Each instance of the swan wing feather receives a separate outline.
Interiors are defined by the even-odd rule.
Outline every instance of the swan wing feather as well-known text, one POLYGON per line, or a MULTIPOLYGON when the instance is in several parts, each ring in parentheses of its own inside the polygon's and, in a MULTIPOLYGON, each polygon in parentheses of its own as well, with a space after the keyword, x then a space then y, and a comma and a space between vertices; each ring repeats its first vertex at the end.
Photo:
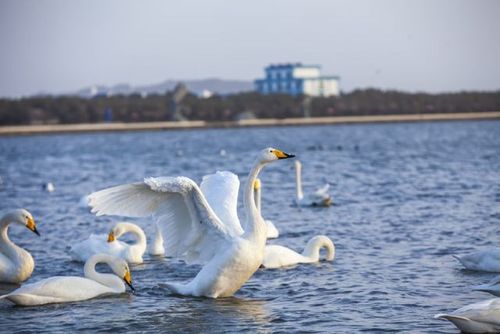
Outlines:
POLYGON ((217 171, 216 173, 207 175, 204 176, 200 187, 210 206, 225 225, 229 229, 236 235, 240 235, 244 232, 241 226, 237 213, 238 195, 240 184, 238 176, 232 172, 226 171, 217 171))
POLYGON ((132 217, 138 217, 153 216, 161 226, 166 254, 183 258, 189 262, 198 263, 206 263, 235 236, 234 231, 221 222, 206 200, 202 192, 195 182, 186 177, 159 177, 157 178, 146 178, 144 182, 118 186, 99 191, 89 196, 89 204, 92 208, 92 212, 98 215, 120 215, 132 217))

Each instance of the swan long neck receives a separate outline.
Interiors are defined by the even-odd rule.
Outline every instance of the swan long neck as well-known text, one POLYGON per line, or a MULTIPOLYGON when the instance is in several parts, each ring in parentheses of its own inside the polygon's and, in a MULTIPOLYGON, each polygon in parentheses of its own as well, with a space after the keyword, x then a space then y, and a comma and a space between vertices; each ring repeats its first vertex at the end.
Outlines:
POLYGON ((256 208, 259 213, 261 213, 261 191, 260 186, 254 189, 254 199, 256 208))
POLYGON ((320 253, 320 248, 325 248, 327 252, 326 259, 330 261, 334 260, 335 254, 335 247, 332 241, 328 237, 324 236, 315 236, 308 242, 302 254, 304 256, 310 258, 315 261, 319 261, 320 253))
POLYGON ((135 225, 136 224, 125 223, 121 223, 123 226, 125 233, 130 233, 134 235, 136 241, 135 242, 131 247, 137 248, 142 251, 146 250, 147 244, 147 239, 145 234, 142 229, 135 225))
POLYGON ((297 159, 295 162, 296 183, 296 198, 298 201, 302 200, 304 196, 303 193, 301 181, 301 164, 297 159))
POLYGON ((265 224, 256 206, 254 198, 254 183, 258 175, 263 168, 264 164, 259 161, 257 161, 250 172, 246 182, 243 202, 245 211, 247 215, 247 222, 243 236, 246 239, 255 239, 265 245, 266 238, 267 232, 265 224))
POLYGON ((27 256, 30 257, 29 253, 24 250, 20 247, 16 245, 9 239, 8 234, 8 228, 11 223, 8 218, 4 217, 0 221, 0 252, 12 261, 17 263, 22 262, 23 258, 27 256))
POLYGON ((118 292, 125 292, 125 286, 121 279, 117 276, 113 274, 109 274, 99 273, 95 270, 95 266, 99 263, 105 263, 111 266, 115 258, 109 255, 105 254, 98 254, 89 258, 86 262, 84 266, 84 275, 88 278, 108 287, 118 292))

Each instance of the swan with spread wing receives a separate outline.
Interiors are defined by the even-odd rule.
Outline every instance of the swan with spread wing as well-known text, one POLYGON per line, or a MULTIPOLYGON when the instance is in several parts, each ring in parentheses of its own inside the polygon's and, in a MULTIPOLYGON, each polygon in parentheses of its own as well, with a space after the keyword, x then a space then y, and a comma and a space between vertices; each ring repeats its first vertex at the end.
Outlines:
POLYGON ((263 259, 267 232, 265 224, 256 207, 253 196, 253 185, 259 173, 266 164, 279 160, 295 157, 274 148, 267 148, 260 152, 250 172, 245 186, 244 205, 246 216, 245 231, 231 219, 223 222, 211 207, 198 185, 188 177, 170 177, 146 178, 144 182, 117 186, 99 191, 89 196, 89 204, 96 215, 119 215, 133 217, 143 217, 153 215, 161 225, 165 241, 165 251, 170 256, 182 257, 188 262, 205 264, 193 280, 186 284, 168 283, 163 284, 173 292, 182 295, 203 296, 212 298, 232 296, 251 277, 261 264, 263 259))

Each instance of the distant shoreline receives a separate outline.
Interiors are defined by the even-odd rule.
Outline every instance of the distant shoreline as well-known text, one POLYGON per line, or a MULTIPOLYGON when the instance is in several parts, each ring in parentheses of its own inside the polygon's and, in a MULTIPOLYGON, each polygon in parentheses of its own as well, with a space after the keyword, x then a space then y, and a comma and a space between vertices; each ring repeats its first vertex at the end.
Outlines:
POLYGON ((113 132, 132 131, 170 130, 189 129, 230 128, 285 126, 321 125, 338 124, 373 123, 402 122, 436 121, 500 119, 500 111, 493 112, 453 113, 417 114, 391 115, 342 116, 332 117, 296 118, 276 119, 253 119, 237 121, 223 121, 217 122, 195 121, 169 122, 114 123, 70 124, 42 125, 8 126, 0 126, 0 136, 71 133, 113 132))

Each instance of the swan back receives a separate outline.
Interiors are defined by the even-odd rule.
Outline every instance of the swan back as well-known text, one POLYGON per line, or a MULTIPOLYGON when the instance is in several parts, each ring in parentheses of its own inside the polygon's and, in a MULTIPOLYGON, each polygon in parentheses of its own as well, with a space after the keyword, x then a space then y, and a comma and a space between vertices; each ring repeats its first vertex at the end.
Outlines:
POLYGON ((437 319, 448 320, 463 332, 472 333, 496 333, 500 332, 500 297, 472 304, 463 307, 449 314, 439 314, 434 317, 437 319))
POLYGON ((494 248, 490 248, 482 251, 475 252, 461 257, 453 256, 467 269, 472 270, 494 272, 500 272, 500 250, 499 246, 494 248))

